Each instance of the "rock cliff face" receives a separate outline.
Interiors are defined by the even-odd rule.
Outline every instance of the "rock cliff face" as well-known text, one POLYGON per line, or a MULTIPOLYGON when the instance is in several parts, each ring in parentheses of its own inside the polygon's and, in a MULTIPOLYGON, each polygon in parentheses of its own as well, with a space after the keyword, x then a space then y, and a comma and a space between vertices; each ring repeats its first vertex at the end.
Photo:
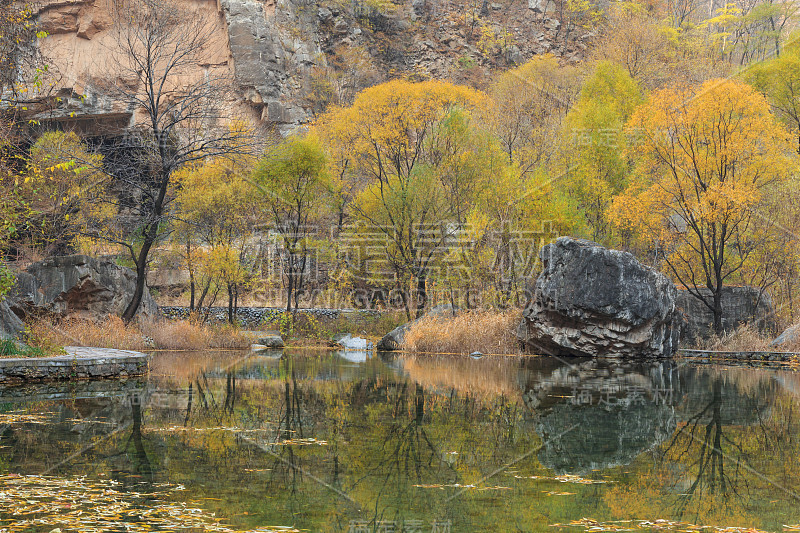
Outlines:
POLYGON ((640 358, 669 357, 677 350, 681 319, 675 305, 676 287, 666 276, 641 264, 629 253, 606 249, 590 241, 562 237, 553 243, 543 247, 540 254, 544 267, 536 282, 534 298, 524 313, 518 332, 519 339, 534 353, 562 356, 620 356, 640 358))
MULTIPOLYGON (((753 287, 745 286, 738 287, 724 287, 722 292, 723 328, 727 334, 743 324, 753 324, 759 332, 770 334, 777 334, 777 325, 774 308, 769 294, 753 287)), ((677 305, 687 318, 683 329, 682 338, 685 342, 691 343, 711 337, 714 333, 713 329, 714 319, 713 312, 701 301, 685 290, 679 290, 677 298, 677 305)), ((701 289, 707 300, 712 301, 711 293, 706 289, 701 289)))
MULTIPOLYGON (((49 258, 29 266, 26 271, 18 273, 16 286, 8 293, 8 306, 19 316, 35 315, 45 313, 66 317, 101 319, 109 315, 121 316, 132 297, 135 285, 135 274, 131 269, 119 266, 108 260, 96 259, 82 255, 70 255, 49 258)), ((147 289, 137 315, 152 318, 158 316, 158 307, 147 289)))
POLYGON ((237 84, 246 103, 261 111, 261 120, 279 124, 294 124, 305 122, 309 117, 301 102, 303 96, 307 89, 306 81, 309 76, 309 69, 323 61, 319 35, 314 31, 303 33, 302 28, 315 30, 315 16, 294 8, 293 4, 286 2, 276 5, 275 1, 245 0, 220 0, 219 4, 226 26, 229 55, 237 84))
MULTIPOLYGON (((310 120, 322 100, 346 103, 360 88, 399 76, 421 79, 431 77, 482 86, 491 70, 519 65, 537 54, 552 53, 566 61, 580 61, 594 35, 571 23, 562 24, 559 13, 565 13, 561 0, 508 0, 501 2, 406 0, 341 3, 327 0, 173 0, 192 17, 206 18, 214 34, 201 62, 185 78, 198 80, 212 73, 226 73, 235 79, 237 90, 236 102, 230 102, 242 114, 286 130, 310 120)), ((49 34, 38 43, 53 76, 49 81, 54 98, 48 98, 47 113, 34 117, 43 121, 69 122, 72 128, 96 130, 99 123, 110 128, 123 128, 135 121, 125 102, 114 101, 103 91, 114 49, 113 13, 114 0, 45 0, 35 3, 40 28, 49 34)))

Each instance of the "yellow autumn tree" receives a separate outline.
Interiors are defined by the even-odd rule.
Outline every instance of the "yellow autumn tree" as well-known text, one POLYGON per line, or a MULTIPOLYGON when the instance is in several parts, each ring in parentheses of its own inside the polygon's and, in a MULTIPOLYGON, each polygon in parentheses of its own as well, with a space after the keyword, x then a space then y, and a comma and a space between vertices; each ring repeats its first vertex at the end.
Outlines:
POLYGON ((82 231, 82 227, 96 209, 98 196, 104 194, 107 183, 107 176, 102 168, 103 156, 91 151, 75 133, 47 132, 40 137, 30 149, 26 171, 19 190, 29 209, 26 229, 27 243, 46 255, 70 253, 82 231))
POLYGON ((201 307, 208 296, 213 301, 218 290, 223 287, 228 293, 229 321, 233 320, 240 290, 248 279, 245 265, 248 252, 247 239, 259 217, 260 197, 254 194, 247 178, 254 164, 253 158, 241 156, 236 158, 218 158, 203 164, 189 165, 175 173, 176 193, 172 213, 174 222, 170 240, 174 252, 181 258, 187 269, 190 280, 190 308, 195 309, 196 289, 201 289, 197 307, 201 307))
POLYGON ((623 66, 609 61, 600 61, 582 86, 580 96, 567 115, 565 121, 565 135, 568 139, 566 153, 569 166, 563 181, 565 187, 585 218, 592 239, 599 242, 608 243, 612 240, 611 229, 607 216, 608 209, 614 196, 624 189, 630 173, 630 166, 625 153, 626 137, 624 133, 624 125, 642 100, 641 89, 623 66))
MULTIPOLYGON (((786 132, 771 114, 767 101, 749 86, 738 81, 714 79, 696 87, 677 87, 656 92, 632 116, 628 126, 636 132, 630 153, 638 162, 639 179, 614 200, 610 219, 619 227, 635 232, 641 238, 644 248, 665 264, 676 280, 713 312, 715 332, 722 332, 722 291, 724 284, 739 281, 754 259, 765 256, 765 250, 782 253, 785 233, 772 219, 772 203, 779 198, 778 191, 787 184, 794 161, 790 158, 791 150, 786 132)), ((770 276, 769 265, 764 263, 761 274, 763 281, 770 276)))
POLYGON ((279 236, 281 245, 279 251, 287 299, 286 310, 291 311, 299 307, 299 298, 305 291, 309 275, 313 270, 313 255, 317 248, 313 243, 315 234, 322 228, 329 211, 330 199, 330 185, 324 153, 316 136, 289 137, 281 143, 267 150, 253 173, 253 182, 262 196, 269 223, 279 236))
POLYGON ((482 120, 497 137, 510 162, 516 163, 526 172, 541 164, 547 163, 558 151, 561 141, 559 133, 565 116, 577 97, 579 88, 578 71, 575 67, 559 65, 557 58, 549 53, 541 56, 536 56, 521 66, 498 75, 487 91, 495 105, 486 107, 482 113, 482 120))
POLYGON ((417 314, 427 305, 427 283, 433 261, 456 226, 447 224, 456 221, 468 194, 463 194, 466 182, 452 182, 453 156, 464 153, 447 145, 447 140, 455 142, 462 139, 449 128, 438 126, 455 109, 473 110, 487 103, 485 95, 472 89, 438 81, 416 83, 394 80, 368 89, 360 93, 350 107, 331 110, 320 118, 315 129, 328 151, 334 176, 352 214, 372 232, 383 235, 385 257, 393 270, 408 313, 411 314, 410 301, 404 289, 405 283, 414 283, 417 314))

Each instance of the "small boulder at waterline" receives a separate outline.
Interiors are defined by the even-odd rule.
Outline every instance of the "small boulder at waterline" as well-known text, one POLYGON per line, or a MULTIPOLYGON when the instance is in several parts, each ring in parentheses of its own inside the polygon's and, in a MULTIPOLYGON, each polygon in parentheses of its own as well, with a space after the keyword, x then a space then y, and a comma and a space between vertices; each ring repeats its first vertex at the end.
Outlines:
POLYGON ((645 358, 670 357, 677 350, 682 319, 676 307, 676 287, 666 276, 642 264, 632 255, 626 252, 607 249, 592 241, 563 237, 540 249, 543 270, 536 282, 534 296, 525 311, 518 329, 518 338, 530 352, 546 355, 567 356, 615 356, 645 358))
POLYGON ((256 340, 256 344, 269 348, 275 349, 282 348, 285 346, 284 342, 280 334, 271 332, 266 332, 256 340))
POLYGON ((333 342, 338 346, 345 350, 358 351, 371 351, 373 348, 373 344, 365 339, 358 337, 354 337, 349 334, 339 334, 334 337, 333 342))

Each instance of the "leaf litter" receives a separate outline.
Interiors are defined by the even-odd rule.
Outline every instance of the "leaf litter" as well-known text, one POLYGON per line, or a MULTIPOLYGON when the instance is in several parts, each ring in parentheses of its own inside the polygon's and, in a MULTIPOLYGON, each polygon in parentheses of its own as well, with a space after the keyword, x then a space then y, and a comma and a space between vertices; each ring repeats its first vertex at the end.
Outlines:
POLYGON ((476 485, 472 484, 463 485, 458 483, 453 484, 417 484, 412 486, 418 488, 434 489, 457 488, 480 491, 493 490, 512 490, 512 487, 498 486, 477 487, 476 485))
MULTIPOLYGON (((225 533, 240 533, 223 524, 221 519, 191 503, 172 500, 175 493, 185 489, 182 485, 153 484, 148 492, 139 492, 120 488, 120 483, 110 480, 88 480, 84 477, 64 478, 49 476, 11 474, 0 476, 0 533, 36 530, 91 533, 109 531, 117 531, 129 533, 186 530, 225 533)), ((249 531, 252 533, 299 533, 298 529, 288 526, 270 526, 249 531)))
POLYGON ((547 481, 557 481, 562 483, 583 484, 587 485, 594 484, 603 484, 614 483, 617 481, 609 480, 604 480, 588 479, 577 475, 565 474, 551 477, 545 476, 527 476, 513 475, 517 479, 529 479, 547 481))
POLYGON ((0 413, 0 425, 31 424, 46 424, 50 422, 55 413, 45 412, 47 413, 32 413, 25 411, 11 411, 9 412, 0 413))
POLYGON ((559 524, 551 524, 550 527, 578 527, 587 532, 612 532, 635 531, 652 531, 656 530, 709 533, 768 533, 755 528, 737 527, 701 526, 685 522, 662 519, 652 520, 626 520, 602 522, 589 518, 583 518, 579 520, 574 520, 569 523, 559 524))

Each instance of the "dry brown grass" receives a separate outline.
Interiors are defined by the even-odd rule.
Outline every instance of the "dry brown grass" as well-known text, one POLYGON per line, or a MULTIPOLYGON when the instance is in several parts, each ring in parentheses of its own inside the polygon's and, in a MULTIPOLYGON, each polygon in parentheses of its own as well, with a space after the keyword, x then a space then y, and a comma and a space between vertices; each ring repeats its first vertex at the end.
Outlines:
POLYGON ((206 348, 229 349, 242 349, 247 348, 251 345, 251 341, 240 333, 238 329, 229 325, 207 325, 191 320, 169 321, 164 320, 156 322, 145 322, 140 325, 143 334, 151 338, 157 349, 172 350, 194 350, 206 348))
POLYGON ((468 354, 476 351, 485 354, 520 354, 520 348, 515 333, 515 329, 520 319, 519 314, 515 312, 479 311, 474 310, 461 313, 454 317, 425 317, 413 325, 405 335, 404 348, 409 351, 427 353, 468 354))
MULTIPOLYGON (((743 352, 763 352, 777 350, 770 345, 772 337, 763 336, 753 325, 743 325, 734 331, 720 336, 716 336, 703 342, 699 343, 698 348, 707 350, 718 351, 743 352)), ((781 347, 778 351, 790 351, 785 347, 781 347)))
POLYGON ((52 318, 43 318, 28 324, 28 342, 35 346, 83 346, 132 350, 143 350, 148 348, 147 344, 140 331, 134 326, 126 326, 120 318, 115 316, 111 316, 100 322, 78 319, 57 320, 52 318))
POLYGON ((119 317, 111 316, 99 322, 78 319, 56 320, 52 318, 42 318, 28 325, 28 341, 33 346, 44 348, 69 345, 143 351, 148 349, 175 350, 198 350, 211 348, 222 349, 242 349, 250 347, 251 341, 240 333, 237 328, 227 325, 211 326, 191 321, 169 321, 165 320, 126 325, 119 317), (152 343, 146 339, 152 339, 152 343))

